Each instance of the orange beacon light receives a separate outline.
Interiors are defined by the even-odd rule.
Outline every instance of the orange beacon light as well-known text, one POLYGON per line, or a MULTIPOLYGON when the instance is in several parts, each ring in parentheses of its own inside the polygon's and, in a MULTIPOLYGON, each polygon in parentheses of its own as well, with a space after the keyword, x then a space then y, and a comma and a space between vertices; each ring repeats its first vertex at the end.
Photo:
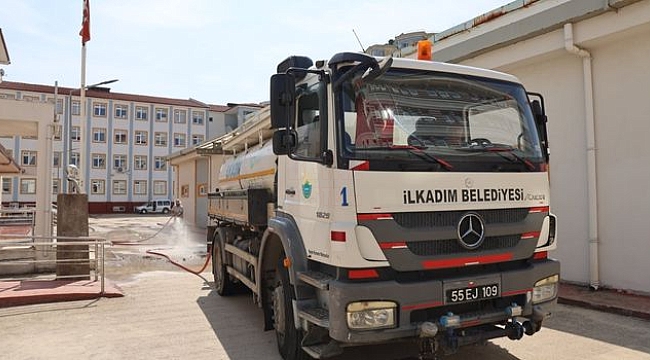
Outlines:
POLYGON ((420 60, 432 60, 432 49, 433 43, 429 40, 420 40, 417 44, 417 50, 418 54, 417 59, 420 60))

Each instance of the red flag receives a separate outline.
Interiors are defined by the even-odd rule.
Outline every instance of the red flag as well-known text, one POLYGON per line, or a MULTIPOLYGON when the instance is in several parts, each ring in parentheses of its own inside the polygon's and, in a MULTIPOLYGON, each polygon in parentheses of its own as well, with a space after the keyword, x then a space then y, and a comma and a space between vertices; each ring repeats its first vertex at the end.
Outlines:
POLYGON ((79 34, 82 38, 82 45, 85 45, 86 42, 90 40, 90 17, 89 0, 83 0, 83 13, 82 26, 81 30, 79 34))

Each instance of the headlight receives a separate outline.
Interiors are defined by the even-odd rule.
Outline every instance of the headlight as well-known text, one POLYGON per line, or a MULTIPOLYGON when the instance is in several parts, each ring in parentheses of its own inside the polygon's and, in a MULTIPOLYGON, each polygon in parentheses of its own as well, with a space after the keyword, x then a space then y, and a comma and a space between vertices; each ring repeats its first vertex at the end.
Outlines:
POLYGON ((371 330, 395 327, 396 310, 397 306, 396 302, 384 301, 369 301, 367 302, 356 302, 348 304, 347 309, 347 321, 349 329, 358 330, 371 330))
POLYGON ((558 289, 559 275, 554 275, 536 282, 533 291, 533 298, 532 300, 534 304, 547 301, 552 299, 557 296, 558 289))

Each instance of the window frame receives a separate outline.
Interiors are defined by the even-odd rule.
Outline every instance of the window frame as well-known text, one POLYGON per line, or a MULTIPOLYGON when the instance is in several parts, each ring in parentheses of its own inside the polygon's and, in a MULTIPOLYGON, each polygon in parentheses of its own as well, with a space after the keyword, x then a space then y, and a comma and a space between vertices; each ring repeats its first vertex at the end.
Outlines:
POLYGON ((38 155, 37 151, 33 150, 21 150, 21 166, 30 167, 36 167, 38 163, 38 155), (27 162, 24 161, 27 160, 27 162))
POLYGON ((147 195, 147 180, 137 179, 138 180, 133 180, 133 194, 136 195, 147 195))
POLYGON ((154 145, 160 147, 167 147, 168 145, 168 133, 166 132, 155 132, 154 135, 154 145), (161 141, 158 140, 163 140, 161 141))
POLYGON ((141 121, 147 121, 148 115, 148 108, 145 106, 136 106, 135 109, 135 119, 141 121))
POLYGON ((147 170, 148 166, 148 156, 146 155, 142 155, 136 154, 138 155, 134 155, 134 160, 133 158, 134 163, 133 170, 147 170))
POLYGON ((106 169, 106 154, 98 153, 92 153, 91 158, 92 156, 92 163, 91 165, 92 169, 106 169))
POLYGON ((93 102, 93 117, 107 117, 107 112, 108 108, 107 103, 103 102, 93 102))
POLYGON ((116 144, 124 145, 128 145, 128 130, 120 129, 116 129, 114 130, 113 139, 113 143, 116 144), (123 136, 123 142, 118 142, 118 135, 121 139, 123 136))
POLYGON ((107 129, 105 128, 92 128, 92 142, 95 143, 106 143, 106 139, 107 129), (97 135, 100 135, 100 139, 97 139, 97 135))
POLYGON ((187 145, 187 138, 185 133, 174 133, 174 147, 186 147, 187 145), (177 142, 177 138, 179 141, 181 138, 181 136, 183 141, 181 145, 180 141, 177 142))
POLYGON ((115 106, 114 117, 118 119, 124 119, 128 118, 128 105, 120 104, 116 104, 115 106))
POLYGON ((145 146, 149 145, 148 144, 148 131, 140 130, 135 130, 134 133, 134 145, 145 146))
POLYGON ((19 187, 19 193, 22 195, 35 195, 37 190, 37 179, 35 178, 20 178, 19 187), (29 188, 24 191, 24 186, 28 186, 29 188), (33 191, 28 191, 32 188, 30 187, 33 187, 33 191))
POLYGON ((102 179, 91 179, 90 189, 92 195, 105 195, 106 193, 106 188, 105 184, 106 180, 102 179), (96 186, 100 188, 96 191, 96 186))
POLYGON ((111 190, 113 195, 127 195, 127 180, 113 180, 112 183, 112 190, 111 190), (115 185, 117 185, 118 184, 123 184, 123 188, 115 185))
POLYGON ((165 180, 153 180, 153 189, 154 195, 167 195, 167 181, 165 180), (164 190, 162 191, 158 191, 160 187, 164 190))

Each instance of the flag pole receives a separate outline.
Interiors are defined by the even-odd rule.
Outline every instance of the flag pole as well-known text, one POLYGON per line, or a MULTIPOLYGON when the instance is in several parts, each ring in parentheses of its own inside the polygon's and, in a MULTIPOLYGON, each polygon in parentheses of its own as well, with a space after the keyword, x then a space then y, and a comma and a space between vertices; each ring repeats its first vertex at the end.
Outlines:
POLYGON ((83 42, 81 53, 80 99, 80 115, 81 119, 80 123, 79 162, 79 176, 80 188, 78 189, 80 193, 85 193, 85 189, 86 185, 84 181, 84 175, 86 172, 86 155, 85 153, 87 140, 86 117, 85 91, 86 61, 86 46, 83 42))
POLYGON ((79 166, 79 179, 80 185, 78 191, 84 193, 87 184, 83 180, 87 170, 89 170, 86 165, 87 161, 86 146, 88 138, 87 139, 86 114, 85 94, 86 88, 85 80, 86 76, 86 42, 90 40, 90 17, 89 0, 83 0, 82 19, 82 28, 79 34, 82 38, 81 61, 80 90, 80 114, 81 118, 80 125, 80 133, 79 166))

